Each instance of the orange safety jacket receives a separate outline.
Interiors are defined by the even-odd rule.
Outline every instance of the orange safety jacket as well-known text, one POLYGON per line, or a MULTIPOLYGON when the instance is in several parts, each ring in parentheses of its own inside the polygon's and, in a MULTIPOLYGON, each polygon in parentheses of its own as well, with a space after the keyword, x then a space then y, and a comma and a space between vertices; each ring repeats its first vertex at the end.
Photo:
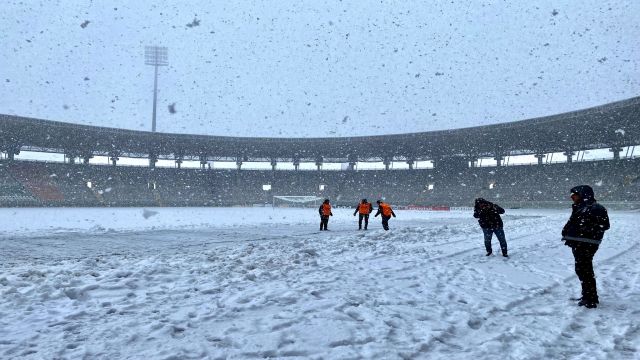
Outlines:
POLYGON ((322 215, 325 216, 330 216, 331 212, 331 205, 329 204, 324 204, 323 202, 322 207, 322 215))
POLYGON ((384 203, 380 203, 379 206, 380 207, 382 211, 382 215, 389 217, 392 216, 392 210, 390 206, 388 204, 384 203))
POLYGON ((371 210, 371 204, 369 203, 360 203, 359 206, 358 210, 360 214, 370 214, 371 210))

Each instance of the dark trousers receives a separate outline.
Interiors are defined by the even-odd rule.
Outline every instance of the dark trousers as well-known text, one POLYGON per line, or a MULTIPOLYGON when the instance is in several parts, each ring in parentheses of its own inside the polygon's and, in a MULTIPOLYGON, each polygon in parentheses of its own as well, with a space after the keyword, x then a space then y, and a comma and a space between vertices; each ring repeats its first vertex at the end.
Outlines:
POLYGON ((359 214, 359 219, 358 223, 359 225, 359 229, 362 229, 362 225, 363 219, 365 224, 364 229, 366 230, 368 226, 369 214, 359 214))
POLYGON ((491 242, 493 234, 495 233, 498 239, 503 254, 507 254, 507 244, 503 228, 495 229, 491 229, 483 228, 485 246, 487 253, 492 253, 492 246, 491 242))
POLYGON ((327 230, 328 220, 329 222, 329 216, 321 216, 320 229, 321 230, 327 230))
POLYGON ((384 230, 389 230, 389 227, 388 222, 391 217, 392 216, 388 216, 382 215, 382 225, 384 230))
POLYGON ((575 261, 575 271, 581 283, 582 289, 582 300, 587 303, 598 303, 598 298, 596 286, 596 281, 592 261, 595 254, 598 249, 598 245, 586 244, 581 244, 572 248, 575 261))

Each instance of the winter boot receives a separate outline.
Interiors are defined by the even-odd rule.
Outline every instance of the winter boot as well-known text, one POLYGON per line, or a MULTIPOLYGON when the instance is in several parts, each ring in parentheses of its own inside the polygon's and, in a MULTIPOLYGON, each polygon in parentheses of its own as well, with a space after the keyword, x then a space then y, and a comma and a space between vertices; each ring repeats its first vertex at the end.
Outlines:
MULTIPOLYGON (((577 301, 582 302, 583 298, 584 297, 574 297, 570 298, 570 300, 575 301, 577 301)), ((599 300, 597 298, 595 301, 596 304, 599 304, 599 300)), ((580 306, 582 306, 581 304, 580 306)))
POLYGON ((597 308, 597 303, 595 302, 589 302, 582 300, 581 299, 578 303, 578 306, 583 306, 586 308, 592 309, 593 308, 597 308))
POLYGON ((491 256, 492 254, 491 250, 490 252, 487 252, 486 256, 491 256))

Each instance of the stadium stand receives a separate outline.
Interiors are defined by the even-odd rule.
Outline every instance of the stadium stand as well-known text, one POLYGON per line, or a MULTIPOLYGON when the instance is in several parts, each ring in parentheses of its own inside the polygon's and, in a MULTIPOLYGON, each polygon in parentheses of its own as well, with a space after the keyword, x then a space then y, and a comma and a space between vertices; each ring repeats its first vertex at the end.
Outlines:
POLYGON ((514 207, 547 206, 561 206, 566 204, 570 187, 582 183, 593 184, 602 202, 627 203, 640 203, 640 180, 640 159, 629 159, 540 165, 524 165, 503 167, 469 168, 461 172, 454 178, 438 178, 434 169, 381 171, 372 170, 358 171, 287 171, 172 169, 168 168, 118 167, 99 165, 12 162, 2 164, 0 172, 4 206, 32 206, 38 204, 45 206, 242 206, 271 205, 271 195, 312 195, 329 198, 337 206, 352 206, 361 198, 375 199, 384 198, 395 205, 444 206, 470 206, 476 197, 482 197, 514 207), (271 191, 262 190, 263 184, 271 184, 271 191), (320 185, 325 185, 325 189, 320 191, 320 185))
POLYGON ((0 164, 0 206, 8 207, 9 206, 37 206, 38 202, 31 194, 31 193, 24 188, 21 183, 12 176, 7 169, 6 164, 0 164))
POLYGON ((640 202, 640 159, 620 154, 624 148, 630 149, 640 144, 640 97, 587 109, 545 117, 481 127, 422 133, 345 138, 290 139, 268 138, 240 138, 178 134, 165 134, 79 125, 0 114, 0 150, 5 156, 0 162, 0 206, 251 206, 272 204, 272 196, 315 196, 331 199, 334 206, 353 206, 362 198, 373 200, 384 198, 395 206, 470 206, 476 197, 483 197, 509 207, 566 206, 568 189, 577 184, 593 184, 601 201, 623 207, 637 207, 640 202), (575 152, 592 149, 610 149, 614 159, 508 166, 499 161, 510 155, 537 155, 564 153, 570 160, 575 152), (277 162, 275 160, 296 163, 304 161, 320 164, 324 161, 341 162, 349 165, 349 170, 245 170, 240 168, 244 161, 277 162), (359 161, 381 161, 386 165, 394 161, 428 161, 435 163, 434 168, 398 170, 355 170, 352 165, 359 161), (74 162, 58 163, 15 159, 23 151, 63 154, 74 162), (183 159, 200 160, 201 169, 162 168, 154 165, 158 159, 174 160, 179 165, 183 159), (149 166, 121 166, 116 163, 120 156, 148 159, 149 166), (209 161, 236 161, 239 169, 225 170, 204 168, 209 161), (478 158, 494 157, 498 167, 470 167, 478 158), (114 165, 92 165, 88 160, 94 156, 107 156, 114 165), (580 136, 575 136, 575 129, 580 129, 580 136), (263 190, 263 185, 270 185, 270 190, 263 190))

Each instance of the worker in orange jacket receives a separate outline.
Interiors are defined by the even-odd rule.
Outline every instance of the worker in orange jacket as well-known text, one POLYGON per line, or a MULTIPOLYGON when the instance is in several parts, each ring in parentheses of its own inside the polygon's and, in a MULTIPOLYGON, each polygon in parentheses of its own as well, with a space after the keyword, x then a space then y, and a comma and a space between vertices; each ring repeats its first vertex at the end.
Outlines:
POLYGON ((396 217, 396 216, 391 207, 391 206, 381 200, 377 200, 378 208, 378 210, 374 217, 376 217, 381 214, 382 216, 382 225, 384 229, 385 230, 389 230, 389 227, 388 222, 391 217, 396 217))
POLYGON ((367 199, 362 199, 360 203, 356 206, 353 216, 355 216, 358 212, 359 214, 359 218, 358 222, 359 226, 359 230, 363 229, 362 228, 362 224, 364 218, 364 220, 365 225, 364 226, 364 230, 367 230, 368 224, 369 215, 372 211, 372 204, 367 202, 367 199))
POLYGON ((328 221, 330 216, 333 216, 329 199, 325 199, 323 203, 321 204, 319 208, 319 212, 321 220, 320 225, 320 231, 325 230, 329 230, 327 229, 328 221))

